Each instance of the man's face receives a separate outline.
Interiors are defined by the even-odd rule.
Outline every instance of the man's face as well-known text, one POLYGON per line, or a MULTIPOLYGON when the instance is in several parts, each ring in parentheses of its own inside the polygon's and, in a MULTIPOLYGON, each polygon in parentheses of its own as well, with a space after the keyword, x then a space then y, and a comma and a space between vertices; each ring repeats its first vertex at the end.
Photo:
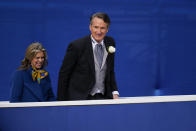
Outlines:
POLYGON ((96 17, 92 19, 92 22, 89 27, 93 38, 99 43, 103 40, 105 36, 108 31, 108 24, 103 21, 102 19, 96 17))

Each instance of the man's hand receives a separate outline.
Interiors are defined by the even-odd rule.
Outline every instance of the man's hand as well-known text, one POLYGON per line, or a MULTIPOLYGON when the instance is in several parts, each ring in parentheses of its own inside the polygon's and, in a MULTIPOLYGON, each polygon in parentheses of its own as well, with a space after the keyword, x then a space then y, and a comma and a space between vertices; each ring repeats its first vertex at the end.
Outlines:
POLYGON ((119 98, 118 94, 113 94, 113 99, 118 99, 119 98))

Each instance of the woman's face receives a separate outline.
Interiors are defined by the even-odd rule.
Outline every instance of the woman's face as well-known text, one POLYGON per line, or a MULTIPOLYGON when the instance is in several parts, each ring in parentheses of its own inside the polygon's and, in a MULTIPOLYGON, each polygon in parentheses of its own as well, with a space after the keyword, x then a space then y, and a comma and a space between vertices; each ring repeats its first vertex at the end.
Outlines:
POLYGON ((31 66, 37 69, 43 68, 42 67, 45 59, 44 54, 41 50, 40 52, 38 52, 32 60, 31 62, 31 66))

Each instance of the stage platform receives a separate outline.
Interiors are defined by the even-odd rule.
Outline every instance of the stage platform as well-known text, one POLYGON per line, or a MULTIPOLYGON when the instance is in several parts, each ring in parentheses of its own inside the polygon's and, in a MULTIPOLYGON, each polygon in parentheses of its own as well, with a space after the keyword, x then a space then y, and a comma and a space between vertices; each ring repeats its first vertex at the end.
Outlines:
POLYGON ((195 131, 196 127, 196 95, 178 95, 176 96, 166 96, 132 97, 125 97, 115 100, 96 100, 74 101, 43 102, 19 103, 9 103, 8 101, 4 101, 0 102, 0 131, 195 131))

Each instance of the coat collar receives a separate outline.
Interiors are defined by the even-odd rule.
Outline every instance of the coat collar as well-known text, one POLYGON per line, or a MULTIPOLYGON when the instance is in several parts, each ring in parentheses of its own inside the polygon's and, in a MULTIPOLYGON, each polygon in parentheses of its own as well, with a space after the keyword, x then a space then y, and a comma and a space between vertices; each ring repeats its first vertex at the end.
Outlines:
MULTIPOLYGON (((87 49, 89 54, 88 57, 88 61, 91 69, 93 73, 93 76, 95 76, 95 66, 94 57, 92 43, 91 39, 91 35, 90 34, 87 38, 87 49)), ((112 44, 107 37, 108 36, 106 36, 103 41, 104 41, 105 46, 107 53, 108 51, 108 47, 112 45, 112 44)), ((108 65, 110 61, 110 56, 109 58, 110 54, 109 52, 108 55, 106 59, 106 64, 108 65)))

